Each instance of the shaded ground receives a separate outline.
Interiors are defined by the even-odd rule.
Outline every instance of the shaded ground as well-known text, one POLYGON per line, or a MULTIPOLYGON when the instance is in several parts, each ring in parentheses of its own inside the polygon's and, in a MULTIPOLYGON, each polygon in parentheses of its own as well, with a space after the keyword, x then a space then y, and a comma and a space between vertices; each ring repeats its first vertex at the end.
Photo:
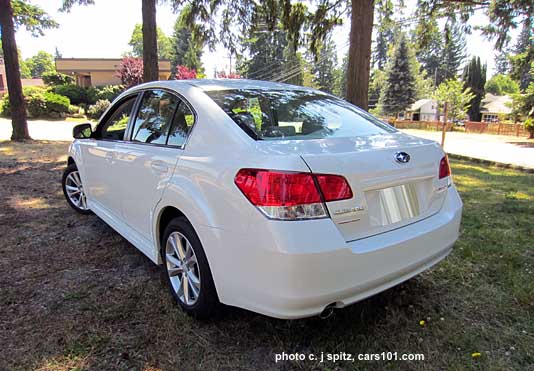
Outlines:
POLYGON ((192 320, 177 309, 162 282, 157 267, 94 215, 78 215, 68 207, 61 194, 60 177, 66 158, 67 143, 12 144, 0 141, 0 370, 309 370, 358 370, 534 370, 534 175, 457 161, 452 163, 455 179, 465 204, 462 236, 451 256, 436 268, 400 286, 338 312, 327 320, 313 319, 293 321, 276 320, 237 309, 227 309, 221 320, 203 323, 192 320), (307 353, 336 352, 365 353, 395 352, 424 354, 426 360, 421 362, 274 362, 274 354, 282 351, 307 353), (472 352, 481 352, 480 358, 472 358, 472 352))
MULTIPOLYGON (((494 162, 519 166, 534 169, 534 140, 529 140, 524 137, 505 136, 501 135, 481 134, 458 132, 446 132, 445 148, 445 152, 479 159, 488 160, 494 162)), ((410 129, 402 129, 403 132, 413 135, 433 140, 441 143, 441 132, 410 129)))

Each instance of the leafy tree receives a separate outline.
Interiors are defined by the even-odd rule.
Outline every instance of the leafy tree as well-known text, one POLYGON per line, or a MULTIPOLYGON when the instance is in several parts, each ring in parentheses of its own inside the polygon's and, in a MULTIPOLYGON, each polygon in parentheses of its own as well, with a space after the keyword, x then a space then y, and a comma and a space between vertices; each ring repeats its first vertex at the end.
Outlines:
POLYGON ((480 105, 485 93, 484 89, 486 81, 486 74, 487 68, 486 64, 482 65, 479 57, 473 57, 467 66, 465 67, 463 75, 464 87, 469 89, 473 94, 473 99, 470 101, 468 113, 470 120, 475 121, 481 121, 480 105))
POLYGON ((450 23, 445 26, 444 35, 444 42, 441 54, 441 62, 438 67, 436 78, 436 85, 439 86, 444 81, 457 78, 459 70, 465 58, 465 54, 466 42, 459 25, 454 23, 450 23))
POLYGON ((519 93, 519 86, 517 82, 512 79, 509 75, 499 74, 493 76, 490 80, 488 80, 485 86, 485 92, 500 96, 509 94, 510 95, 519 93))
POLYGON ((376 9, 378 16, 378 24, 376 32, 377 32, 375 41, 375 45, 373 53, 373 66, 379 69, 383 69, 386 65, 387 61, 389 48, 393 42, 394 38, 394 31, 395 23, 393 19, 394 5, 392 0, 376 0, 376 9))
POLYGON ((191 10, 190 6, 186 6, 180 13, 175 22, 173 32, 171 39, 172 46, 171 47, 171 67, 174 71, 177 65, 181 65, 193 69, 202 73, 203 69, 201 59, 204 43, 195 33, 195 28, 190 27, 185 20, 191 10))
POLYGON ((319 58, 317 62, 313 64, 312 72, 314 76, 313 80, 317 87, 319 89, 328 93, 332 93, 336 84, 337 55, 335 43, 329 35, 325 40, 319 52, 319 58))
POLYGON ((116 76, 119 77, 123 85, 130 87, 142 83, 144 74, 143 73, 143 59, 139 58, 131 57, 124 57, 121 61, 116 72, 116 76))
POLYGON ((383 113, 390 115, 395 115, 408 108, 411 104, 415 102, 416 96, 416 81, 412 65, 410 63, 410 59, 414 60, 410 50, 405 35, 401 34, 398 39, 394 50, 392 58, 388 66, 387 75, 380 98, 380 106, 383 113))
MULTIPOLYGON (((164 32, 158 27, 157 30, 157 41, 158 59, 171 59, 172 55, 172 44, 170 38, 166 36, 164 32)), ((134 57, 139 58, 143 56, 143 43, 142 24, 136 24, 133 31, 129 44, 132 49, 130 54, 134 57)))
POLYGON ((300 53, 296 52, 289 44, 284 51, 284 60, 282 66, 282 70, 280 74, 281 81, 290 84, 303 86, 304 81, 302 74, 304 67, 304 62, 303 58, 300 53))
POLYGON ((500 74, 504 75, 509 73, 510 71, 510 52, 507 50, 503 50, 501 51, 497 51, 495 54, 495 59, 494 57, 495 65, 495 73, 500 74))
POLYGON ((37 54, 30 58, 25 61, 25 65, 29 70, 32 78, 40 78, 43 74, 47 73, 51 73, 55 72, 55 67, 54 58, 51 54, 44 51, 38 51, 37 54))
POLYGON ((441 110, 445 109, 443 104, 447 103, 448 115, 449 119, 463 119, 466 115, 470 105, 470 103, 474 97, 469 88, 464 88, 464 82, 454 79, 441 83, 432 96, 438 103, 441 110))
POLYGON ((379 69, 374 69, 371 73, 369 88, 369 107, 373 108, 375 113, 379 114, 381 113, 379 108, 377 109, 379 102, 381 92, 385 84, 386 78, 386 71, 379 69))
POLYGON ((19 59, 19 55, 16 44, 15 33, 18 27, 23 26, 35 36, 42 35, 45 29, 58 26, 40 7, 31 4, 23 0, 0 0, 0 20, 2 49, 5 65, 7 84, 9 95, 9 102, 11 109, 12 124, 13 130, 11 140, 18 141, 31 139, 28 131, 26 111, 26 104, 23 97, 19 59))

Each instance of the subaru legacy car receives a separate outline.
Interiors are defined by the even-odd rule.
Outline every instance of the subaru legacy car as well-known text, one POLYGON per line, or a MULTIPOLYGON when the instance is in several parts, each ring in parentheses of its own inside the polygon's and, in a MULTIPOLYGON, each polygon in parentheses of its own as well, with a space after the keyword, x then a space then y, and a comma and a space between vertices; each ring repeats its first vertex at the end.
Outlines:
POLYGON ((277 318, 293 319, 328 313, 392 287, 422 272, 445 258, 458 238, 462 203, 452 180, 447 156, 437 143, 405 134, 345 101, 317 90, 277 83, 247 80, 185 80, 146 83, 127 90, 114 101, 94 128, 88 123, 73 128, 74 142, 70 145, 67 168, 63 176, 63 190, 68 203, 78 212, 96 214, 162 269, 174 298, 184 311, 198 318, 207 318, 217 313, 222 304, 239 307, 277 318))

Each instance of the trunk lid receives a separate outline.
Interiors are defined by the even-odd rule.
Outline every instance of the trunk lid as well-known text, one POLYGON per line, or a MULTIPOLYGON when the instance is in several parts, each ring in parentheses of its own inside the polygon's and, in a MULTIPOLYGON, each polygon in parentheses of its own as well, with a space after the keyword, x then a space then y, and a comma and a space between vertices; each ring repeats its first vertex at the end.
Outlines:
POLYGON ((319 173, 343 175, 349 183, 355 196, 351 199, 326 203, 332 219, 346 241, 353 241, 399 228, 426 218, 438 212, 443 204, 449 179, 438 179, 439 163, 444 154, 439 145, 435 142, 399 133, 364 137, 292 141, 264 141, 258 142, 259 149, 267 153, 286 153, 299 154, 313 173, 319 173), (411 157, 407 163, 401 163, 395 159, 398 152, 406 153, 411 157))

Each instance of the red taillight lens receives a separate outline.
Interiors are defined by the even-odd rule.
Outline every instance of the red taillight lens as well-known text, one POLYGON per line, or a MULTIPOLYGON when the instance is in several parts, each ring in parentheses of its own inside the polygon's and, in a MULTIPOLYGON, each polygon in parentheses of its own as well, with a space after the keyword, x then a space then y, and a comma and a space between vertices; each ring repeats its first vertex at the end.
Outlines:
POLYGON ((320 188, 326 202, 342 200, 349 199, 353 197, 352 191, 347 181, 343 176, 335 175, 316 175, 317 180, 319 184, 320 188))
POLYGON ((333 175, 278 171, 255 169, 241 169, 235 177, 235 183, 251 203, 256 206, 267 216, 274 219, 288 220, 309 219, 327 217, 326 207, 322 201, 327 202, 352 198, 352 192, 349 185, 343 176, 333 175))
POLYGON ((447 177, 451 175, 451 171, 447 155, 446 155, 441 159, 439 169, 439 179, 441 179, 447 177))
POLYGON ((250 201, 252 203, 257 206, 291 206, 321 202, 321 197, 315 185, 312 175, 307 173, 297 173, 252 169, 241 169, 235 177, 235 183, 250 201))

